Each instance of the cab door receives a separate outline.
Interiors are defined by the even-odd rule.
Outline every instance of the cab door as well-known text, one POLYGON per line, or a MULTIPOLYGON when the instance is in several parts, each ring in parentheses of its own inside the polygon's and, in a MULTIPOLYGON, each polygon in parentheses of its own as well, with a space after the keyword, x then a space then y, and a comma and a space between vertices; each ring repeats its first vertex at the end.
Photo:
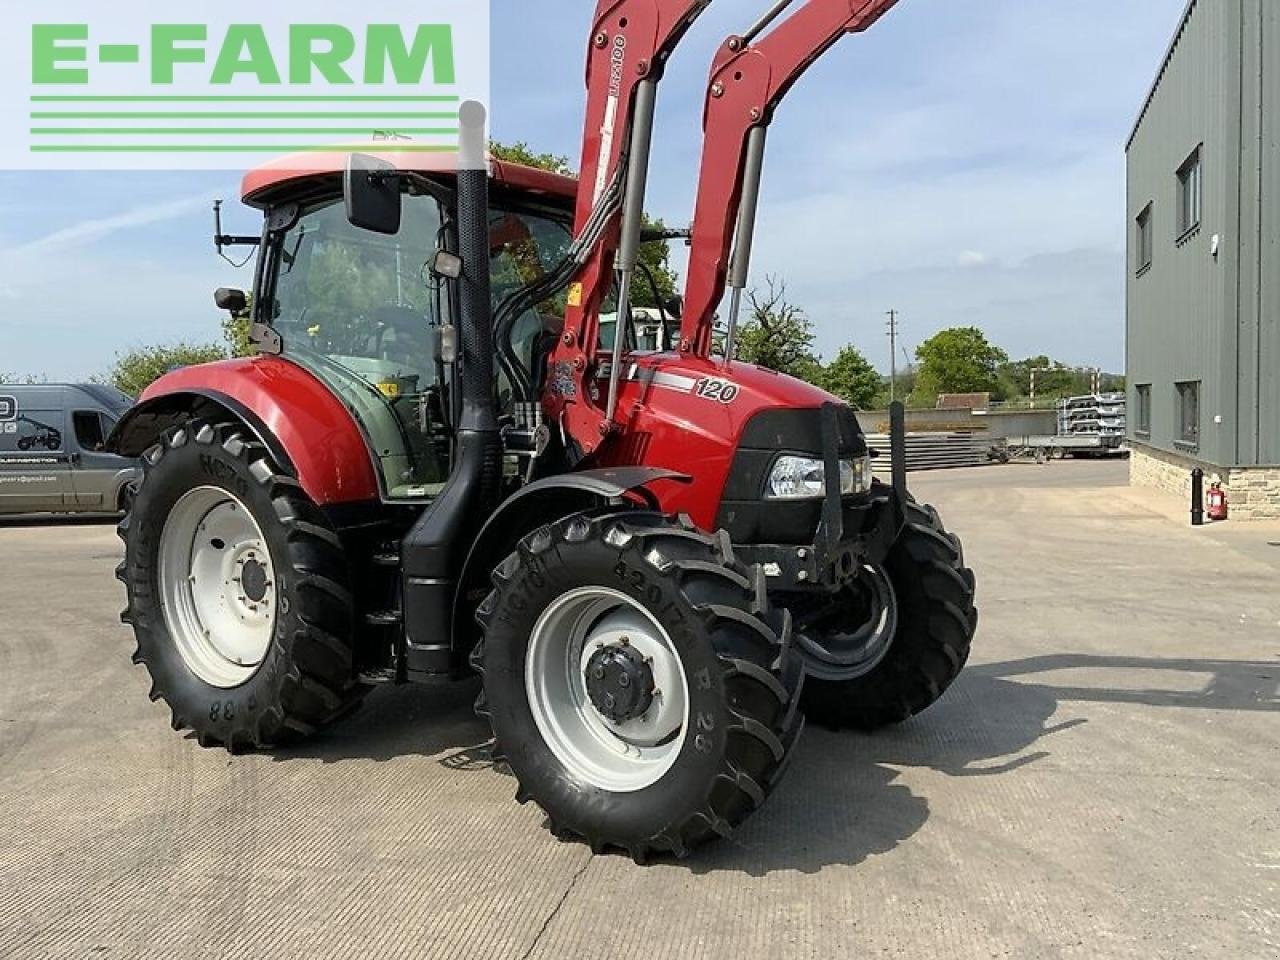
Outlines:
POLYGON ((115 419, 98 410, 83 409, 71 411, 72 438, 73 447, 70 451, 70 475, 76 504, 82 509, 93 511, 114 511, 117 506, 118 495, 124 474, 135 469, 136 461, 103 451, 105 442, 115 425, 115 419))
POLYGON ((16 513, 62 511, 75 504, 70 472, 70 455, 66 447, 65 416, 61 410, 24 407, 16 395, 0 395, 0 513, 16 513))

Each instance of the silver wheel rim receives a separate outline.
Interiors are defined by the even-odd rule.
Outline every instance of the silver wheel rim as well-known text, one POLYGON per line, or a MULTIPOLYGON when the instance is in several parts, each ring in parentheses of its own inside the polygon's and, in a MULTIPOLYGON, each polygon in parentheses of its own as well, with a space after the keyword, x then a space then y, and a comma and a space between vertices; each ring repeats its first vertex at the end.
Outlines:
POLYGON ((610 792, 635 792, 659 781, 675 763, 685 742, 689 712, 688 686, 681 658, 669 634, 643 606, 621 592, 603 587, 582 587, 563 594, 544 610, 531 631, 525 669, 526 691, 534 721, 545 743, 564 767, 579 780, 610 792), (587 663, 599 649, 613 645, 628 645, 645 658, 656 688, 651 705, 642 715, 618 724, 608 719, 593 705, 586 688, 587 663))
POLYGON ((166 627, 188 669, 205 683, 224 689, 241 685, 253 676, 267 655, 275 625, 277 592, 270 554, 258 523, 242 502, 224 489, 205 485, 189 491, 174 504, 161 533, 159 555, 160 600, 166 627))
POLYGON ((802 630, 797 633, 800 643, 811 656, 820 662, 821 667, 842 679, 852 679, 863 676, 880 664, 891 647, 898 628, 898 604, 895 590, 887 573, 882 567, 866 565, 859 577, 869 593, 869 613, 865 621, 851 632, 840 632, 818 635, 802 630))

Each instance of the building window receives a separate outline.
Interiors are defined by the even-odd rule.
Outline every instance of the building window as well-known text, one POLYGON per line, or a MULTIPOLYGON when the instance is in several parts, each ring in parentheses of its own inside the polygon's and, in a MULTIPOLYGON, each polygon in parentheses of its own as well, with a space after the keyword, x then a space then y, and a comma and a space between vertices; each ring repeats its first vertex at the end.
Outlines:
POLYGON ((1198 146, 1177 171, 1178 189, 1178 236, 1182 237, 1200 225, 1201 221, 1202 193, 1202 148, 1198 146))
POLYGON ((1137 265, 1136 272, 1141 275, 1151 267, 1153 255, 1152 206, 1149 202, 1136 219, 1135 249, 1137 258, 1137 265))
POLYGON ((1143 436, 1149 436, 1151 431, 1151 384, 1140 384, 1136 388, 1135 432, 1143 436))
POLYGON ((1179 420, 1179 443, 1188 446, 1198 446, 1200 437, 1200 404, 1199 399, 1200 381, 1182 382, 1176 384, 1179 420))

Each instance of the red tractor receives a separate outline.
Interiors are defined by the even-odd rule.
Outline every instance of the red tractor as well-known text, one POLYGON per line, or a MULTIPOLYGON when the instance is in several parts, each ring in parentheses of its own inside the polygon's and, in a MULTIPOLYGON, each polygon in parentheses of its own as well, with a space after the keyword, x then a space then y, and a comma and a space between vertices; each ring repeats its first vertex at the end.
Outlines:
MULTIPOLYGON (((958 540, 906 492, 901 407, 893 412, 892 484, 873 479, 870 452, 850 407, 809 385, 732 359, 735 324, 748 270, 766 134, 776 106, 804 69, 842 36, 869 28, 896 0, 795 0, 785 0, 719 50, 708 86, 703 157, 684 304, 670 303, 661 349, 641 349, 628 322, 601 323, 602 314, 628 318, 641 245, 644 198, 657 86, 670 55, 709 0, 600 0, 589 47, 587 116, 580 180, 485 158, 483 109, 464 104, 457 157, 386 148, 380 155, 312 155, 271 164, 246 176, 243 201, 266 214, 261 238, 217 238, 260 245, 252 303, 254 357, 176 371, 157 382, 111 438, 117 452, 144 457, 145 479, 122 529, 130 622, 153 690, 203 745, 246 751, 309 736, 353 708, 374 684, 482 677, 479 710, 518 782, 517 800, 538 802, 556 833, 634 855, 685 851, 740 824, 777 784, 807 716, 826 726, 867 730, 909 718, 937 700, 965 664, 976 623, 973 581, 958 540), (733 295, 721 336, 716 313, 728 285, 733 295)), ((220 307, 244 310, 244 293, 221 290, 220 307)))

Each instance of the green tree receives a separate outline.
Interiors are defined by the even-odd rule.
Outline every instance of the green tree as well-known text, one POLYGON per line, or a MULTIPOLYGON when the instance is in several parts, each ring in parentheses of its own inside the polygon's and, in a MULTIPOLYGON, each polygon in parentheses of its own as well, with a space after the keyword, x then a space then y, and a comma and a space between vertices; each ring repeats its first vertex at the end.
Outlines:
POLYGON ((821 378, 821 365, 815 353, 812 323, 802 309, 788 300, 785 282, 768 275, 764 291, 755 288, 748 292, 750 314, 739 328, 735 352, 738 359, 813 382, 821 378))
MULTIPOLYGON (((632 289, 632 305, 639 308, 657 308, 660 304, 664 306, 679 290, 679 278, 671 267, 669 243, 665 241, 653 241, 642 245, 640 252, 641 273, 632 289), (654 284, 649 283, 648 275, 653 276, 654 284), (653 287, 657 286, 657 298, 653 287)), ((568 157, 547 153, 538 153, 523 141, 507 144, 491 140, 489 153, 498 160, 529 166, 567 176, 577 176, 568 157)), ((646 214, 643 226, 646 230, 660 230, 666 228, 662 220, 649 218, 646 214)))
POLYGON ((247 304, 244 311, 225 316, 221 323, 223 337, 232 357, 245 357, 250 356, 256 351, 250 339, 250 333, 252 309, 252 295, 247 296, 247 304))
POLYGON ((1051 399, 1074 394, 1087 389, 1089 377, 1088 373, 1052 360, 1047 355, 1040 355, 1022 360, 1007 362, 1000 366, 999 373, 1002 391, 1007 398, 1030 397, 1033 373, 1037 399, 1051 399))
POLYGON ((508 145, 497 141, 490 141, 490 154, 498 160, 536 168, 567 176, 574 176, 574 170, 568 158, 549 153, 538 153, 522 140, 508 145))
POLYGON ((980 329, 973 327, 963 327, 943 330, 919 346, 915 353, 920 362, 913 401, 926 404, 942 393, 966 393, 989 392, 998 400, 1002 395, 999 374, 1001 365, 1008 363, 1008 356, 1003 350, 990 344, 980 329))
POLYGON ((843 400, 856 409, 871 409, 883 391, 884 380, 879 373, 856 347, 847 344, 831 362, 822 367, 818 383, 827 391, 843 400))
MULTIPOLYGON (((657 308, 660 303, 664 306, 678 293, 679 279, 670 265, 670 247, 667 241, 653 241, 642 244, 639 254, 641 273, 632 288, 633 305, 637 307, 657 308), (654 284, 649 283, 648 276, 653 276, 654 284), (654 286, 661 301, 655 298, 654 286)), ((643 229, 665 230, 665 223, 661 220, 652 220, 646 216, 643 229)))
POLYGON ((141 347, 119 355, 103 379, 131 396, 138 396, 152 383, 170 370, 225 359, 227 355, 226 348, 216 344, 198 344, 180 343, 172 345, 141 347))

